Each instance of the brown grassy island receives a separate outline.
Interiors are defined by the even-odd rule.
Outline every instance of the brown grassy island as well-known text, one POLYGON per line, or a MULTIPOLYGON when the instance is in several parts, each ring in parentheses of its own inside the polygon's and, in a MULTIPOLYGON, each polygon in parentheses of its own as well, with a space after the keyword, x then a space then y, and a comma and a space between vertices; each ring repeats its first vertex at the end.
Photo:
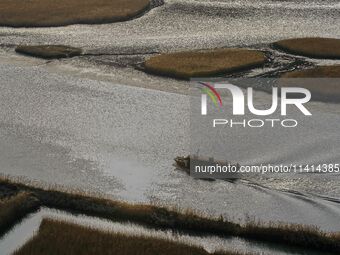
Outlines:
MULTIPOLYGON (((117 254, 124 255, 207 255, 211 254, 204 250, 203 248, 164 239, 139 236, 131 236, 123 234, 106 232, 87 227, 52 219, 44 219, 42 222, 38 232, 34 237, 13 255, 62 255, 66 254, 73 255, 94 255, 92 254, 109 255, 117 254)), ((240 255, 242 254, 231 252, 218 252, 211 255, 240 255)))
POLYGON ((182 79, 188 79, 196 77, 203 77, 216 75, 226 73, 236 72, 260 66, 264 64, 266 60, 265 54, 259 51, 244 49, 231 48, 227 49, 220 49, 196 51, 179 52, 175 53, 162 54, 152 57, 144 62, 145 71, 155 74, 182 79))
POLYGON ((32 0, 28 1, 16 0, 0 0, 0 26, 21 27, 45 27, 62 26, 74 24, 95 24, 108 23, 128 20, 136 16, 141 14, 149 8, 150 4, 150 0, 57 0, 32 0))
POLYGON ((78 56, 82 54, 82 50, 81 49, 68 46, 60 45, 38 45, 34 46, 26 45, 21 45, 16 47, 15 51, 22 54, 46 59, 71 58, 70 57, 78 56))
POLYGON ((292 54, 300 55, 313 58, 328 59, 340 59, 340 39, 326 38, 293 38, 295 39, 290 39, 278 41, 273 44, 274 47, 292 54))
POLYGON ((320 66, 313 68, 303 70, 299 70, 286 73, 281 77, 286 78, 340 78, 340 65, 335 65, 331 66, 320 66))

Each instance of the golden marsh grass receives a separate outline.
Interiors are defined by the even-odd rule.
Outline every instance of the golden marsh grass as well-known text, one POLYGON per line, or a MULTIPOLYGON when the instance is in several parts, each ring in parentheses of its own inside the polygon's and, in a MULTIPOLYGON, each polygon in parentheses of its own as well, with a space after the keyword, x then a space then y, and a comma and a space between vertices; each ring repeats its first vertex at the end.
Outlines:
POLYGON ((182 79, 188 79, 196 77, 203 77, 217 75, 224 73, 228 73, 241 71, 263 65, 266 60, 265 54, 259 51, 244 49, 228 48, 230 49, 221 49, 197 51, 179 52, 176 53, 162 54, 152 57, 144 62, 144 66, 147 72, 182 79))
MULTIPOLYGON (((62 255, 66 254, 73 255, 91 255, 95 254, 106 255, 112 255, 116 254, 123 255, 206 255, 210 254, 202 248, 189 245, 164 239, 139 236, 129 236, 124 234, 105 232, 87 227, 52 219, 44 219, 36 235, 13 255, 62 255)), ((219 255, 238 255, 237 253, 229 252, 224 252, 219 255)))
POLYGON ((0 185, 8 189, 12 188, 19 191, 32 194, 37 198, 42 206, 63 210, 73 213, 76 213, 103 218, 114 221, 132 222, 156 229, 170 229, 177 231, 208 235, 215 235, 223 237, 235 236, 276 244, 292 246, 329 252, 340 254, 340 235, 337 233, 325 233, 314 227, 290 224, 280 224, 274 223, 268 224, 264 224, 260 222, 250 222, 245 225, 241 225, 230 222, 222 217, 218 218, 214 218, 200 215, 191 211, 184 211, 155 206, 156 205, 133 204, 96 197, 89 196, 80 192, 76 192, 70 193, 53 189, 30 186, 26 184, 18 183, 5 178, 0 178, 0 185))
POLYGON ((57 0, 32 0, 28 1, 16 0, 0 0, 0 26, 21 27, 43 27, 62 26, 74 24, 91 24, 108 23, 127 20, 132 18, 140 14, 148 8, 150 4, 149 0, 57 0))
POLYGON ((289 53, 315 58, 340 59, 340 39, 326 38, 296 38, 292 39, 283 40, 273 43, 274 47, 280 49, 289 53))

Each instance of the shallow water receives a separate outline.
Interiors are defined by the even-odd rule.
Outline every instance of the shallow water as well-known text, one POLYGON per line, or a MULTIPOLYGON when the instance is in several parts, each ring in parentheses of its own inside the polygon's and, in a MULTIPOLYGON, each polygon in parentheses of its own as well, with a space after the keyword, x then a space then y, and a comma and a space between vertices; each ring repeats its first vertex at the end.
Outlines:
POLYGON ((95 229, 107 231, 115 233, 121 233, 132 236, 138 236, 158 238, 179 242, 202 247, 209 252, 224 250, 228 251, 251 252, 255 254, 286 255, 326 255, 329 253, 324 253, 309 251, 303 251, 298 248, 292 248, 284 246, 277 246, 259 242, 255 242, 233 237, 229 238, 222 238, 214 236, 192 236, 171 231, 164 231, 151 229, 135 224, 114 222, 98 218, 81 215, 76 216, 66 212, 46 208, 42 208, 36 213, 30 215, 8 233, 0 241, 1 255, 9 255, 21 247, 34 236, 37 232, 41 223, 42 219, 48 218, 55 219, 78 224, 78 225, 87 226, 95 229))
MULTIPOLYGON (((310 175, 292 179, 279 177, 254 177, 252 181, 269 186, 271 190, 244 180, 234 184, 222 181, 210 182, 195 180, 173 169, 173 157, 189 153, 189 101, 186 95, 189 86, 187 82, 151 76, 136 70, 111 56, 85 57, 56 61, 44 61, 14 55, 12 45, 23 43, 37 44, 42 43, 68 44, 85 48, 86 52, 96 54, 140 53, 133 61, 142 61, 151 52, 240 45, 251 45, 269 43, 279 39, 300 36, 318 36, 339 38, 340 8, 338 1, 192 1, 169 0, 162 6, 154 9, 142 17, 128 22, 100 25, 76 25, 59 28, 46 28, 24 29, 0 28, 0 44, 9 46, 1 49, 0 70, 0 173, 23 177, 51 184, 57 184, 106 194, 114 198, 137 202, 149 202, 195 209, 211 215, 222 215, 236 221, 243 221, 248 217, 266 221, 280 221, 316 225, 327 231, 340 231, 340 204, 328 200, 340 197, 339 175, 310 175), (304 193, 297 195, 289 190, 294 190, 304 193), (158 89, 150 90, 142 87, 158 89)), ((321 156, 335 158, 339 156, 330 147, 338 145, 331 139, 324 138, 338 135, 338 122, 328 128, 310 135, 307 139, 309 144, 323 144, 321 156)), ((338 106, 319 103, 315 106, 321 111, 330 109, 338 113, 338 106)), ((308 156, 309 148, 300 148, 299 161, 308 156)), ((268 150, 268 159, 278 158, 277 150, 268 150)), ((280 137, 272 137, 276 142, 280 142, 280 137)), ((267 96, 259 93, 260 99, 267 96)), ((326 61, 329 65, 335 61, 326 61)))
MULTIPOLYGON (((1 92, 0 105, 0 150, 1 172, 14 176, 23 176, 50 184, 58 184, 108 194, 115 198, 136 202, 149 202, 195 209, 211 215, 222 215, 236 221, 244 221, 248 216, 265 221, 282 221, 316 225, 328 231, 338 231, 340 227, 340 204, 315 197, 304 196, 267 189, 241 182, 234 184, 222 181, 210 182, 195 180, 181 172, 175 170, 173 158, 178 155, 185 155, 189 149, 189 98, 185 95, 120 85, 93 80, 76 78, 72 76, 48 72, 44 67, 7 64, 0 64, 0 74, 2 78, 0 85, 1 92)), ((301 178, 301 182, 294 180, 282 180, 277 187, 285 188, 293 186, 295 190, 315 190, 318 194, 338 196, 338 176, 324 179, 316 178, 317 185, 313 183, 313 178, 301 178)))

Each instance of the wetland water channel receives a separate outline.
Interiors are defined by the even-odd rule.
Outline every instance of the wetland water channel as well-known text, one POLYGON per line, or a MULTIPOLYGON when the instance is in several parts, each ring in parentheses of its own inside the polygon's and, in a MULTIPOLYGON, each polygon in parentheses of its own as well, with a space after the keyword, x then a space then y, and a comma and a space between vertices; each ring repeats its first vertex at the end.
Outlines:
MULTIPOLYGON (((0 64, 0 74, 2 78, 0 82, 0 169, 2 174, 26 178, 50 185, 56 184, 92 192, 101 192, 115 199, 120 199, 131 202, 154 203, 192 209, 214 216, 222 215, 229 220, 241 222, 249 216, 264 222, 277 221, 310 225, 315 225, 326 231, 340 231, 340 205, 335 198, 339 196, 339 175, 321 175, 317 174, 299 175, 294 178, 274 177, 256 179, 250 183, 242 181, 231 183, 222 181, 210 182, 194 179, 181 172, 175 170, 173 159, 177 156, 187 154, 189 150, 190 127, 189 120, 189 99, 187 95, 122 85, 53 72, 43 66, 7 63, 3 61, 0 64), (258 182, 270 188, 252 184, 258 182)), ((333 121, 327 128, 310 130, 310 134, 304 138, 310 144, 322 146, 322 153, 317 153, 317 147, 311 146, 301 147, 292 136, 291 144, 295 146, 300 160, 307 159, 311 153, 325 159, 338 157, 336 149, 338 133, 338 106, 315 102, 312 107, 328 115, 328 120, 333 121)), ((252 151, 266 151, 266 157, 278 160, 284 159, 285 155, 276 150, 269 150, 257 143, 257 149, 252 151)), ((283 137, 272 134, 267 138, 275 144, 289 143, 290 137, 283 137)), ((258 97, 270 97, 265 93, 259 92, 258 97)))

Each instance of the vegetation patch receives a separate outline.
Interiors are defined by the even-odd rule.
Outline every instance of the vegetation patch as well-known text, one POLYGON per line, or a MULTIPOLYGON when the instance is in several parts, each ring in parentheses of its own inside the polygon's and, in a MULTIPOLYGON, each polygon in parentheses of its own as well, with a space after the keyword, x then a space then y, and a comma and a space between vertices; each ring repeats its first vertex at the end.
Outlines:
POLYGON ((312 228, 301 225, 281 224, 274 224, 267 225, 260 223, 250 223, 244 226, 239 225, 228 221, 220 217, 219 219, 202 216, 190 211, 185 212, 151 205, 132 204, 100 198, 92 197, 79 193, 69 193, 51 189, 45 189, 20 183, 16 183, 9 180, 0 178, 0 186, 3 186, 6 190, 13 189, 32 194, 40 200, 42 206, 63 210, 73 213, 77 213, 104 218, 115 221, 120 221, 133 222, 158 229, 171 229, 177 231, 188 232, 198 234, 210 234, 222 236, 222 237, 235 236, 277 244, 282 244, 290 246, 297 246, 307 250, 311 249, 329 252, 340 253, 340 234, 330 234, 320 231, 316 228, 312 228))
MULTIPOLYGON (((37 235, 33 238, 13 255, 62 255, 66 254, 73 255, 94 255, 92 254, 109 255, 117 254, 124 255, 207 255, 210 254, 202 248, 176 242, 164 239, 158 239, 149 237, 135 236, 130 236, 123 234, 104 232, 87 227, 77 225, 56 220, 48 219, 43 219, 37 235)), ((235 253, 228 253, 224 252, 219 255, 238 255, 235 253)))
POLYGON ((132 18, 142 13, 149 8, 150 4, 149 0, 57 0, 32 0, 28 1, 16 0, 0 0, 0 26, 23 27, 43 27, 62 26, 74 24, 93 24, 108 23, 127 20, 132 18))
POLYGON ((204 77, 240 71, 260 66, 264 64, 266 60, 265 54, 259 51, 244 49, 233 49, 221 49, 198 51, 181 52, 157 55, 145 61, 144 66, 145 70, 150 73, 183 79, 189 79, 195 77, 204 77))
POLYGON ((201 232, 219 235, 230 235, 238 232, 240 228, 239 224, 232 223, 222 218, 209 218, 195 213, 191 211, 182 211, 149 205, 141 204, 133 204, 101 198, 88 196, 79 192, 69 193, 53 189, 46 189, 13 182, 7 179, 0 178, 0 186, 4 186, 8 189, 12 188, 16 190, 32 193, 38 198, 42 205, 51 208, 59 209, 73 213, 85 214, 91 216, 99 217, 115 221, 135 222, 144 225, 155 228, 177 229, 179 231, 201 232))
POLYGON ((328 252, 333 252, 336 254, 340 254, 340 233, 327 234, 321 231, 316 227, 310 227, 302 225, 296 224, 283 224, 271 223, 267 225, 264 225, 260 223, 256 223, 248 223, 242 230, 241 236, 253 239, 264 241, 277 242, 285 245, 292 246, 298 246, 328 252))
MULTIPOLYGON (((340 102, 340 84, 339 80, 340 76, 340 65, 336 65, 334 66, 321 66, 310 69, 289 72, 283 75, 282 78, 295 78, 302 79, 298 81, 299 86, 306 88, 310 90, 312 95, 312 99, 321 101, 325 101, 340 102), (337 77, 339 79, 333 79, 337 77)), ((296 81, 285 80, 281 82, 282 86, 295 86, 297 85, 296 81)))
POLYGON ((69 58, 71 57, 78 56, 82 54, 82 50, 81 49, 67 46, 59 45, 40 45, 34 46, 22 45, 16 47, 15 51, 19 53, 31 56, 47 59, 69 58))
POLYGON ((0 237, 4 234, 16 223, 29 213, 34 211, 38 209, 40 205, 39 204, 38 200, 28 193, 22 192, 12 197, 0 200, 0 237))
POLYGON ((280 49, 289 53, 300 55, 313 58, 330 59, 340 59, 340 39, 324 38, 296 38, 292 39, 283 40, 273 43, 274 47, 280 49))

